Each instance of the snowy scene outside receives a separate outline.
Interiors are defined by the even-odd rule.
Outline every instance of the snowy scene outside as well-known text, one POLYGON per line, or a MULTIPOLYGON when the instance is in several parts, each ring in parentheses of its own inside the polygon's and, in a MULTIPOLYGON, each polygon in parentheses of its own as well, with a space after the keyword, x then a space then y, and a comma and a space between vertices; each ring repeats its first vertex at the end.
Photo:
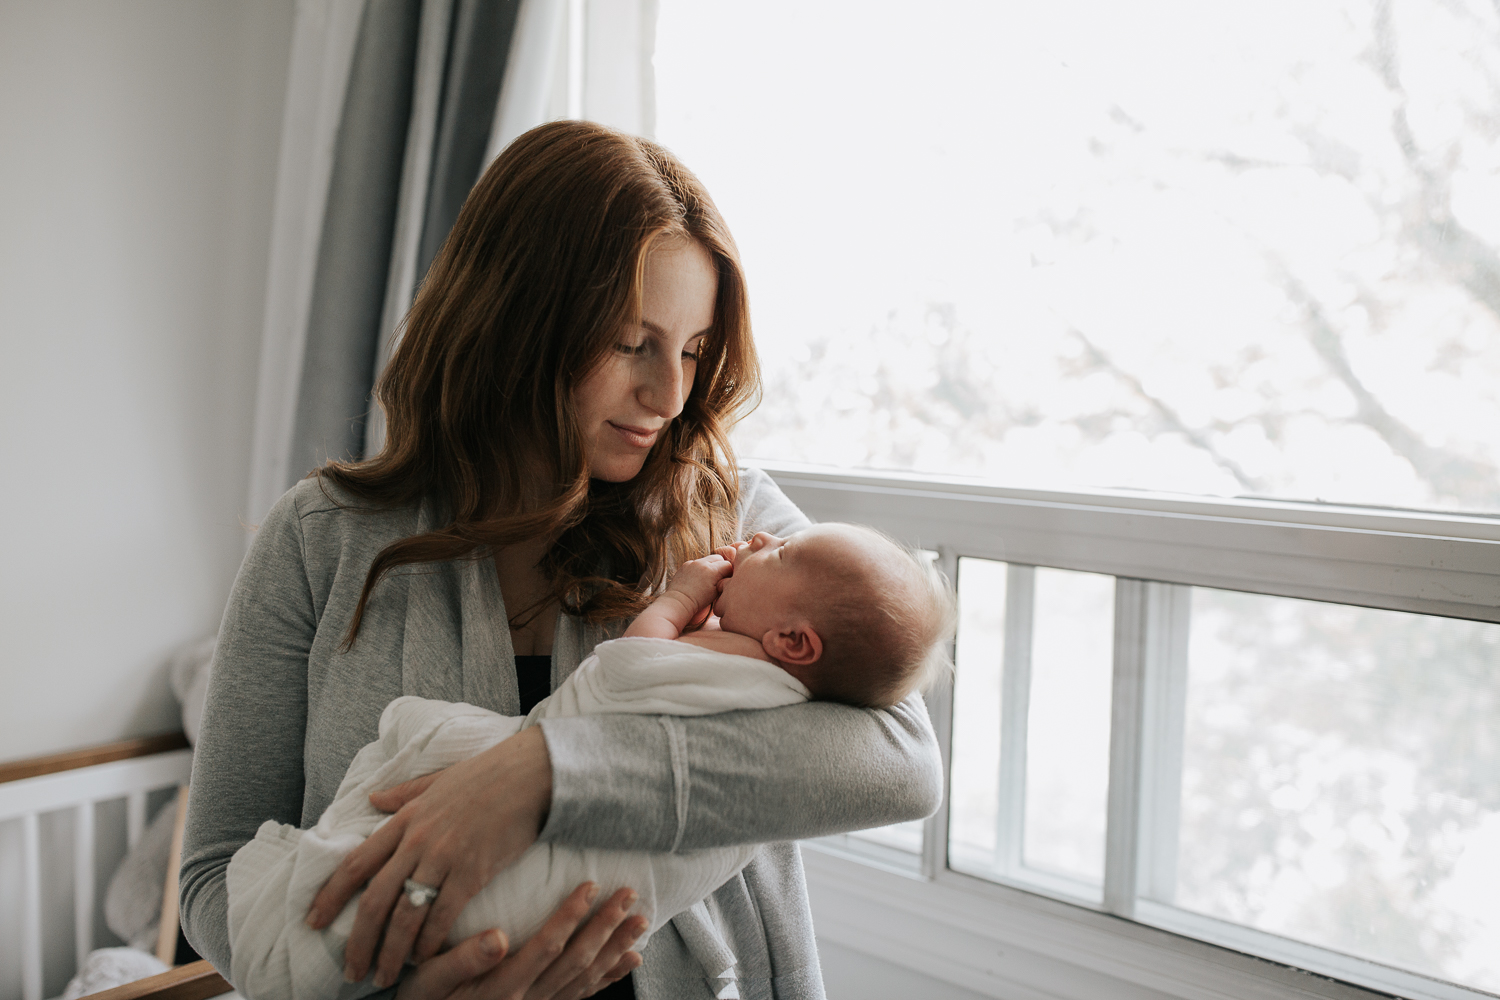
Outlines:
MULTIPOLYGON (((1013 486, 1122 488, 1500 514, 1500 6, 1489 0, 1314 0, 977 3, 661 0, 655 56, 656 135, 700 175, 723 211, 743 253, 766 380, 765 400, 734 434, 741 457, 960 476, 1013 486)), ((1500 990, 1500 912, 1488 887, 1500 879, 1500 630, 1472 623, 1198 589, 1194 591, 1177 889, 1171 905, 1483 989, 1500 990)), ((1021 869, 1097 885, 1101 878, 1108 739, 1110 581, 1043 569, 1036 572, 1021 869)), ((949 862, 969 873, 1010 878, 996 854, 1006 566, 963 559, 949 862)), ((910 825, 875 837, 916 850, 921 831, 910 825)))

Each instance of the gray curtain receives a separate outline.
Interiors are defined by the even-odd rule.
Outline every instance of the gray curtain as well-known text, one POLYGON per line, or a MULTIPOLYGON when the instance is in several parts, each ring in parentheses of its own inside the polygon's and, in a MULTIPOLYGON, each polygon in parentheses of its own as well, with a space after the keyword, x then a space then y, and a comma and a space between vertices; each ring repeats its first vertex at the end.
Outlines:
MULTIPOLYGON (((402 0, 369 0, 363 10, 340 117, 317 256, 284 490, 329 458, 360 458, 364 451, 372 385, 378 364, 390 282, 403 185, 426 182, 421 218, 416 221, 416 281, 421 278, 451 228, 461 204, 481 172, 520 0, 424 0, 402 0), (435 51, 444 62, 435 109, 413 101, 420 71, 418 51, 435 51), (446 45, 422 45, 421 31, 446 30, 446 45), (417 128, 412 116, 435 113, 435 128, 417 128), (431 135, 432 149, 408 150, 409 143, 431 135)), ((395 289, 401 312, 410 303, 411 287, 395 289)))

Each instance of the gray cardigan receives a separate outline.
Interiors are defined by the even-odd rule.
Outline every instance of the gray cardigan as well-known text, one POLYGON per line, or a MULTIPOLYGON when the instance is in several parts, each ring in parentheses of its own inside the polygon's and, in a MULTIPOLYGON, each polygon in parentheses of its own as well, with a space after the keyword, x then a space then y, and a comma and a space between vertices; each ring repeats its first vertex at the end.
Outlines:
MULTIPOLYGON (((194 766, 181 874, 181 914, 189 942, 221 971, 229 969, 226 872, 230 858, 266 818, 310 828, 329 804, 355 752, 375 738, 381 710, 401 694, 468 703, 518 715, 519 699, 507 618, 492 560, 464 560, 407 569, 385 579, 372 594, 358 641, 348 654, 338 651, 374 555, 394 540, 434 527, 428 507, 362 513, 330 501, 315 480, 304 480, 281 499, 261 526, 239 573, 224 616, 194 766)), ((822 998, 823 991, 801 863, 794 839, 903 821, 932 813, 941 798, 941 771, 936 741, 919 697, 882 712, 822 703, 698 718, 618 715, 549 720, 542 725, 553 768, 553 802, 540 839, 582 847, 674 852, 748 842, 765 845, 750 865, 711 896, 708 907, 738 958, 740 995, 747 998, 822 998)), ((713 994, 677 932, 669 925, 653 936, 634 979, 638 1000, 706 999, 713 994)), ((743 471, 741 531, 793 532, 810 523, 766 475, 743 471)), ((560 614, 553 649, 553 688, 602 640, 620 633, 560 614)))

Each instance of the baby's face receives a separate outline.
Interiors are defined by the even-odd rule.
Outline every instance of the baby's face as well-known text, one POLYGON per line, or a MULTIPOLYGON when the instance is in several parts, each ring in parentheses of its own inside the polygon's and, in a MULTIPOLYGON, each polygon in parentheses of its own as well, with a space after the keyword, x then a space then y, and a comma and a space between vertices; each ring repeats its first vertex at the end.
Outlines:
POLYGON ((763 531, 735 548, 733 573, 722 581, 714 609, 724 630, 760 639, 769 631, 782 628, 795 618, 806 617, 819 596, 818 582, 829 566, 839 565, 837 560, 858 559, 868 544, 867 534, 845 524, 816 525, 786 539, 763 531))

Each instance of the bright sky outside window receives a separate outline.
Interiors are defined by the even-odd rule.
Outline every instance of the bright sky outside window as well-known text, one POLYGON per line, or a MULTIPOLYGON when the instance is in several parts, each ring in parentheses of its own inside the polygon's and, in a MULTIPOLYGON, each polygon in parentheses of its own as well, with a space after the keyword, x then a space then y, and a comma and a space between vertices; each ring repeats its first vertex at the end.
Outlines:
POLYGON ((1179 0, 1003 4, 934 0, 923 5, 776 0, 751 5, 662 0, 656 51, 657 135, 700 174, 723 208, 744 254, 768 383, 765 402, 736 437, 743 456, 968 475, 1011 484, 1087 485, 1500 512, 1500 101, 1500 8, 1482 0, 1270 0, 1206 5, 1179 0))

